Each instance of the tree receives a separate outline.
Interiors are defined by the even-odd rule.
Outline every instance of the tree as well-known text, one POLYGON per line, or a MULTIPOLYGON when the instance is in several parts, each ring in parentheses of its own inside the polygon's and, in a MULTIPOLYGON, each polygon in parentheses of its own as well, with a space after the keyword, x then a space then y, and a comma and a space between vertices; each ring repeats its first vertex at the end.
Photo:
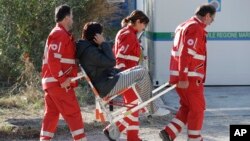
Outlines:
MULTIPOLYGON (((83 24, 87 21, 95 21, 102 22, 105 27, 107 17, 109 17, 116 10, 116 6, 108 4, 105 0, 74 0, 70 1, 62 0, 17 0, 0 0, 0 12, 1 16, 0 25, 0 78, 2 77, 3 80, 9 82, 9 84, 13 84, 16 82, 23 84, 27 83, 28 79, 20 79, 20 77, 30 78, 29 73, 23 71, 31 69, 25 69, 26 65, 24 63, 28 61, 35 66, 33 72, 38 75, 41 70, 41 67, 43 51, 46 39, 49 33, 55 24, 54 19, 54 10, 56 6, 66 3, 73 8, 74 18, 74 25, 73 34, 78 38, 80 37, 81 31, 83 24)), ((32 79, 28 80, 32 82, 32 79)), ((38 81, 35 78, 34 81, 38 81)))

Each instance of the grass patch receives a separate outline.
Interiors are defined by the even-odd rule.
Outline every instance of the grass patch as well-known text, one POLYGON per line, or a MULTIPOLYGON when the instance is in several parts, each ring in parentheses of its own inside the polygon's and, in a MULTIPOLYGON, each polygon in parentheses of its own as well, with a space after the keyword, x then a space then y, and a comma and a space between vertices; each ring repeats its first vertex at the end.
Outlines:
POLYGON ((12 96, 5 98, 6 97, 0 98, 0 107, 3 108, 16 108, 20 107, 20 97, 15 96, 12 96))
POLYGON ((31 87, 27 87, 27 88, 20 93, 21 94, 13 95, 8 95, 4 97, 0 98, 0 107, 3 108, 18 108, 25 109, 29 108, 34 109, 41 109, 43 106, 43 95, 40 91, 35 89, 31 87))

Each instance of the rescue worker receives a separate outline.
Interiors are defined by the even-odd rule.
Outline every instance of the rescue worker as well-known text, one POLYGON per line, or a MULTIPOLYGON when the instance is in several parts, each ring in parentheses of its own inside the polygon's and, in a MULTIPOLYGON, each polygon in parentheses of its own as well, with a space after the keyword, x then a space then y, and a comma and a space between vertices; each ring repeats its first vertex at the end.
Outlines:
MULTIPOLYGON (((152 92, 152 88, 150 78, 147 70, 139 66, 130 68, 125 71, 121 71, 115 67, 114 69, 116 63, 114 55, 112 51, 112 47, 107 43, 106 43, 102 34, 103 28, 101 24, 94 22, 90 22, 85 24, 82 32, 82 39, 77 42, 77 56, 81 65, 84 69, 102 98, 110 97, 118 94, 118 92, 130 86, 134 83, 136 83, 136 87, 139 94, 143 102, 150 98, 152 92)), ((109 126, 104 130, 104 133, 110 141, 115 141, 109 135, 109 126)))
POLYGON ((173 141, 176 137, 181 131, 183 127, 187 125, 187 132, 189 141, 202 141, 201 131, 203 123, 205 107, 204 88, 203 84, 206 78, 207 51, 206 46, 206 37, 207 33, 205 28, 213 22, 216 14, 216 9, 212 5, 208 4, 203 4, 196 9, 195 15, 188 20, 181 24, 176 28, 173 46, 171 53, 170 68, 170 84, 177 84, 176 90, 180 98, 180 107, 176 115, 168 125, 159 134, 163 141, 173 141))
POLYGON ((45 92, 45 96, 44 98, 45 102, 44 117, 42 124, 40 136, 40 141, 48 141, 52 139, 56 130, 57 125, 59 118, 60 113, 68 125, 73 138, 76 141, 87 141, 84 131, 84 126, 80 109, 74 90, 77 85, 77 82, 71 82, 71 78, 77 76, 77 71, 78 71, 75 59, 76 59, 76 52, 74 40, 72 36, 68 31, 71 30, 73 22, 73 14, 71 8, 67 5, 61 5, 55 8, 55 16, 56 26, 52 30, 49 35, 47 39, 46 44, 44 51, 42 70, 42 87, 45 92))
MULTIPOLYGON (((116 68, 120 69, 121 70, 125 70, 139 65, 139 63, 140 59, 144 59, 140 56, 142 55, 142 50, 140 46, 140 43, 137 37, 137 33, 139 33, 143 31, 146 27, 149 22, 149 19, 142 11, 138 10, 134 10, 129 16, 123 19, 121 23, 122 27, 122 28, 117 34, 115 40, 114 48, 114 52, 116 59, 116 68)), ((127 129, 127 140, 130 141, 136 141, 140 140, 139 135, 139 122, 138 117, 139 115, 139 111, 138 111, 129 116, 122 121, 122 123, 118 123, 121 130, 123 130, 127 129)), ((125 103, 139 104, 138 103, 137 97, 135 93, 132 89, 131 89, 130 89, 125 92, 124 93, 123 98, 125 103)), ((153 110, 158 110, 158 111, 158 115, 165 115, 169 113, 169 111, 167 110, 161 109, 163 108, 159 109, 159 111, 157 106, 153 106, 156 108, 153 110)), ((157 113, 154 114, 157 115, 157 113)))

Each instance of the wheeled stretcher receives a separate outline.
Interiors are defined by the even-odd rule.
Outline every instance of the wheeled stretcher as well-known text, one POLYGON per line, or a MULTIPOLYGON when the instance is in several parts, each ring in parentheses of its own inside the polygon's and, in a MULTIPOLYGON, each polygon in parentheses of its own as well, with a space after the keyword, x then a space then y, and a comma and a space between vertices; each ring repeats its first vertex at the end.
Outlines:
POLYGON ((110 123, 109 132, 110 137, 114 139, 118 139, 120 135, 120 133, 115 123, 120 120, 129 115, 145 107, 153 101, 170 91, 176 87, 176 84, 171 86, 170 86, 168 82, 155 89, 152 91, 153 95, 151 98, 146 101, 142 102, 142 101, 139 95, 136 90, 135 85, 137 84, 133 84, 129 87, 119 92, 118 94, 111 97, 107 97, 103 98, 100 97, 98 92, 94 86, 93 85, 90 79, 83 68, 79 65, 81 70, 77 77, 73 78, 72 81, 74 81, 83 78, 87 81, 93 92, 95 96, 96 107, 95 112, 96 116, 96 120, 103 122, 107 121, 110 123), (113 112, 112 112, 106 108, 106 106, 110 101, 130 88, 132 88, 138 97, 139 103, 138 105, 128 104, 126 106, 131 107, 128 111, 126 107, 123 107, 113 112))

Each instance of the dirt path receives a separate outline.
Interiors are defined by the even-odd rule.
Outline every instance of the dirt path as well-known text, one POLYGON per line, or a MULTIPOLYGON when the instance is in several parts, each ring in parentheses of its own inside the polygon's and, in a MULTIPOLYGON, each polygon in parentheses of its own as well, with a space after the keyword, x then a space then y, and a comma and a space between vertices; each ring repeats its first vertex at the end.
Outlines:
MULTIPOLYGON (((16 110, 18 111, 12 110, 8 110, 9 114, 4 111, 0 110, 0 113, 6 113, 0 116, 1 121, 0 126, 0 141, 35 141, 39 140, 39 136, 42 116, 43 111, 38 111, 32 114, 28 111, 16 110)), ((164 126, 164 125, 168 123, 169 119, 171 119, 172 115, 170 115, 163 117, 155 117, 149 121, 147 118, 143 117, 140 118, 140 135, 143 140, 152 141, 160 141, 158 133, 164 126)), ((108 141, 104 135, 103 135, 102 131, 105 126, 104 124, 98 123, 94 121, 94 106, 89 106, 82 109, 82 114, 84 118, 85 125, 85 129, 87 136, 88 141, 108 141)), ((65 122, 64 122, 62 118, 59 122, 57 131, 53 140, 54 141, 71 141, 72 138, 65 122)), ((122 134, 120 141, 125 141, 126 137, 122 134)))

